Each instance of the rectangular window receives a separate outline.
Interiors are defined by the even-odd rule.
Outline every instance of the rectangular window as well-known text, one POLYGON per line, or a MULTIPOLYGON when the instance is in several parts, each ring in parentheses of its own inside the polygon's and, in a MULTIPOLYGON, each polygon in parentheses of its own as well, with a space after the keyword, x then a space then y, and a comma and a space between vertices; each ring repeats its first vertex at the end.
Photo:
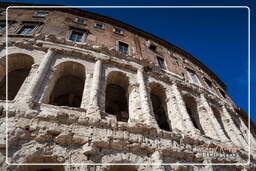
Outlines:
POLYGON ((0 11, 0 16, 4 16, 6 12, 7 11, 0 11))
POLYGON ((38 12, 34 15, 37 17, 46 17, 47 13, 45 12, 38 12))
POLYGON ((75 18, 75 22, 81 24, 85 24, 86 22, 86 20, 78 18, 75 18))
POLYGON ((95 23, 95 28, 100 29, 104 30, 102 29, 104 29, 104 24, 100 23, 95 23))
POLYGON ((189 75, 192 82, 195 84, 199 85, 199 82, 197 77, 194 71, 190 70, 188 70, 189 75))
POLYGON ((0 24, 0 32, 1 32, 5 30, 5 25, 4 24, 0 24))
POLYGON ((221 95, 225 98, 226 98, 226 95, 224 91, 222 91, 219 87, 218 89, 221 95))
POLYGON ((29 25, 26 25, 22 26, 23 27, 19 30, 18 34, 25 35, 27 35, 32 34, 35 27, 36 26, 29 25))
POLYGON ((84 33, 77 31, 72 30, 70 34, 69 39, 70 40, 74 42, 81 42, 82 40, 82 36, 83 38, 84 33))
POLYGON ((205 78, 204 79, 206 84, 209 90, 212 90, 212 82, 205 78))
POLYGON ((128 44, 127 44, 123 42, 121 42, 119 41, 118 47, 118 51, 123 54, 127 55, 128 53, 128 44))
POLYGON ((114 27, 114 30, 113 31, 118 34, 123 34, 123 33, 122 29, 118 28, 119 27, 114 27))
POLYGON ((157 46, 151 43, 149 46, 149 49, 153 50, 151 51, 156 51, 157 47, 157 46))
POLYGON ((162 57, 157 56, 157 59, 158 65, 161 67, 159 68, 166 69, 165 61, 164 60, 162 57))

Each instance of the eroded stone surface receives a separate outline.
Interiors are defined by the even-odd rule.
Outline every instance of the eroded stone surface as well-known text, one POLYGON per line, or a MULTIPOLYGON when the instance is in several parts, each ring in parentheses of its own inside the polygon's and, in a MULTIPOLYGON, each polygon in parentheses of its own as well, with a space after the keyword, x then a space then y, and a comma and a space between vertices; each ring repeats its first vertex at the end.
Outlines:
MULTIPOLYGON (((254 132, 250 133, 251 137, 251 161, 249 165, 237 166, 186 166, 185 163, 246 163, 248 159, 248 141, 245 135, 248 131, 247 127, 236 111, 236 107, 228 97, 225 99, 201 86, 190 83, 186 77, 179 74, 192 59, 186 59, 177 52, 172 52, 163 47, 163 54, 173 54, 179 65, 167 71, 160 68, 150 59, 137 54, 136 45, 131 45, 131 52, 128 56, 118 53, 112 45, 106 46, 97 44, 98 39, 105 42, 98 34, 88 36, 88 43, 77 43, 66 40, 63 36, 52 34, 42 34, 38 33, 28 39, 21 38, 11 39, 8 45, 9 59, 12 66, 19 65, 17 61, 12 62, 11 58, 17 54, 22 54, 19 59, 23 59, 22 55, 30 56, 34 61, 29 74, 24 81, 15 98, 7 101, 7 107, 4 100, 0 100, 0 164, 2 170, 19 171, 46 169, 55 171, 110 170, 138 170, 142 171, 187 170, 201 171, 208 170, 255 170, 255 152, 256 142, 254 132), (49 103, 53 97, 51 96, 57 81, 65 73, 78 76, 83 72, 76 68, 75 63, 81 64, 85 69, 83 90, 80 107, 68 107, 49 103), (129 117, 127 122, 119 121, 117 116, 106 112, 105 107, 106 86, 109 75, 114 72, 123 74, 129 82, 124 84, 120 79, 120 86, 126 88, 126 92, 129 117), (159 128, 150 97, 150 82, 160 86, 164 91, 166 97, 161 101, 167 105, 165 110, 170 130, 169 132, 159 128), (22 166, 8 165, 5 160, 9 163, 55 163, 61 165, 43 166, 22 166), (111 166, 110 163, 133 163, 138 165, 133 166, 111 166), (196 103, 195 111, 190 111, 185 103, 196 103), (64 165, 68 163, 77 163, 89 164, 84 166, 64 165), (215 114, 213 108, 220 111, 220 117, 215 114), (106 165, 89 166, 97 163, 105 163, 106 165), (233 155, 227 152, 228 149, 234 151, 233 155), (155 165, 139 165, 142 163, 155 165), (210 154, 216 149, 215 155, 210 154), (8 153, 6 158, 6 149, 8 147, 8 153), (177 165, 167 165, 173 162, 177 165), (226 153, 222 154, 225 146, 226 153), (69 65, 61 65, 66 62, 69 65), (4 117, 8 114, 8 120, 4 117), (6 131, 8 136, 4 137, 6 131)), ((0 76, 3 80, 5 67, 5 52, 3 39, 0 48, 0 76)), ((197 68, 202 77, 206 75, 203 70, 197 68)), ((111 83, 118 82, 114 78, 110 78, 111 83)), ((168 67, 173 66, 168 62, 168 67)), ((217 84, 217 80, 211 79, 217 84)), ((69 96, 69 100, 75 96, 69 96)), ((59 87, 60 91, 65 88, 59 87)))

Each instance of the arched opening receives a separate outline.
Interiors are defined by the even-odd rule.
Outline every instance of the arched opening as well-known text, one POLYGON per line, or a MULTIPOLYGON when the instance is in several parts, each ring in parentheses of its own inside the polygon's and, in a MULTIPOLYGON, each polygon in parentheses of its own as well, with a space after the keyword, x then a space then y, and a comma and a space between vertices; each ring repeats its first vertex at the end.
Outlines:
POLYGON ((156 120, 158 124, 159 128, 167 131, 171 131, 170 126, 168 122, 167 111, 166 96, 165 92, 163 88, 160 84, 155 83, 151 83, 149 86, 151 90, 150 94, 153 110, 156 120))
POLYGON ((211 106, 211 108, 217 120, 221 127, 224 132, 225 136, 230 139, 230 138, 227 133, 226 131, 223 123, 221 114, 217 108, 213 106, 211 106))
MULTIPOLYGON (((22 165, 17 168, 17 171, 65 171, 64 166, 62 165, 22 165)), ((47 156, 36 156, 38 157, 33 157, 27 160, 25 163, 31 163, 29 164, 36 163, 60 163, 55 157, 47 156)))
POLYGON ((193 97, 186 95, 183 97, 183 101, 184 100, 187 112, 189 115, 195 128, 199 130, 200 130, 201 134, 205 134, 205 133, 200 122, 199 116, 197 108, 197 103, 193 97))
POLYGON ((82 65, 78 63, 74 62, 66 62, 59 64, 56 68, 56 72, 54 73, 55 81, 54 87, 51 93, 50 98, 49 104, 52 104, 58 106, 81 107, 80 106, 81 104, 84 87, 85 77, 85 67, 82 65))
MULTIPOLYGON (((34 62, 33 58, 31 56, 24 54, 11 54, 13 55, 8 55, 8 100, 13 100, 17 94, 21 87, 23 83, 29 74, 32 66, 34 62)), ((6 57, 3 57, 0 61, 1 66, 0 83, 0 99, 5 101, 6 97, 6 77, 5 73, 6 67, 6 57)))
POLYGON ((110 114, 116 115, 117 121, 120 121, 127 122, 129 118, 128 107, 128 97, 127 93, 128 89, 129 81, 128 77, 124 74, 123 73, 114 71, 108 74, 106 88, 105 107, 105 112, 109 113, 110 114))
POLYGON ((109 166, 111 167, 107 170, 110 171, 137 171, 137 170, 134 166, 128 165, 112 165, 114 166, 109 166))

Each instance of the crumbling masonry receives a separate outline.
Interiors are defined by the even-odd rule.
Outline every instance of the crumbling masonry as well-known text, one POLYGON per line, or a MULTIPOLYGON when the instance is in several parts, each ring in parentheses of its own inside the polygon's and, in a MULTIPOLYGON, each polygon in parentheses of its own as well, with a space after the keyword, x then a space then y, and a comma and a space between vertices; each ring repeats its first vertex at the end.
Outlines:
POLYGON ((60 171, 105 170, 110 171, 175 170, 179 171, 184 170, 198 171, 211 170, 256 170, 255 156, 256 151, 255 126, 249 134, 246 115, 236 106, 225 92, 226 86, 210 70, 189 54, 171 44, 143 31, 113 19, 77 9, 62 9, 10 8, 8 21, 8 44, 6 42, 5 7, 15 4, 0 3, 1 7, 0 26, 0 81, 0 160, 1 170, 20 171, 60 171), (95 163, 121 163, 148 164, 153 163, 156 165, 121 165, 117 166, 107 165, 90 166, 95 163), (8 96, 6 101, 6 52, 8 46, 8 96), (230 166, 208 165, 184 165, 187 163, 222 163, 231 164, 230 166), (60 165, 8 165, 6 161, 11 164, 26 163, 55 163, 60 165), (246 165, 236 165, 231 163, 248 163, 249 137, 251 138, 251 154, 250 163, 246 165), (62 165, 66 163, 81 163, 89 165, 62 165), (178 165, 164 165, 173 162, 178 165), (6 124, 8 129, 5 138, 6 124), (6 114, 8 118, 6 123, 6 114))

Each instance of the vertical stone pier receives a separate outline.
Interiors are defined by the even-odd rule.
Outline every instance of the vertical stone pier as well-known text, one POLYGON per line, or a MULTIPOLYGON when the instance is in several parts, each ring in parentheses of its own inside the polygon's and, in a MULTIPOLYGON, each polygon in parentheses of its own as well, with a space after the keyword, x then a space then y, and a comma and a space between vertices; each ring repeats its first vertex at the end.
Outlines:
POLYGON ((102 66, 102 62, 101 60, 97 60, 94 66, 94 71, 92 81, 92 85, 90 94, 88 110, 87 111, 87 115, 91 115, 96 118, 100 119, 101 118, 100 107, 99 97, 100 95, 100 84, 101 80, 102 66))
POLYGON ((140 98, 142 110, 141 120, 143 120, 143 123, 149 125, 158 127, 157 126, 157 125, 152 109, 150 105, 150 96, 147 90, 146 84, 144 78, 143 72, 142 69, 138 69, 137 72, 137 79, 139 84, 139 88, 140 98))
POLYGON ((83 95, 82 97, 81 108, 89 110, 88 109, 88 108, 90 104, 88 103, 88 99, 90 99, 90 92, 92 85, 92 83, 93 73, 89 72, 87 74, 86 72, 86 77, 84 85, 83 95))
POLYGON ((36 97, 36 95, 38 95, 40 90, 40 86, 48 72, 54 56, 55 56, 55 53, 53 49, 49 48, 46 54, 42 60, 39 66, 37 71, 34 75, 33 79, 32 79, 30 84, 29 84, 27 89, 25 93, 25 97, 23 98, 22 99, 23 103, 20 103, 23 105, 19 105, 19 108, 26 108, 30 109, 33 108, 33 101, 35 101, 36 97))
POLYGON ((171 88, 173 93, 176 98, 176 102, 177 108, 179 111, 182 117, 182 121, 184 126, 182 129, 182 131, 186 132, 190 131, 195 132, 198 134, 199 134, 199 130, 197 130, 194 126, 190 117, 186 109, 186 107, 180 92, 176 84, 174 84, 176 83, 172 84, 171 88))
POLYGON ((204 94, 201 94, 200 97, 201 103, 204 107, 206 111, 207 115, 206 117, 205 115, 205 118, 209 118, 212 129, 208 130, 209 131, 209 135, 224 142, 229 141, 229 140, 226 136, 224 132, 224 131, 220 125, 213 112, 209 104, 208 103, 204 94))
POLYGON ((141 115, 142 115, 140 99, 139 86, 138 84, 130 84, 128 88, 129 98, 129 103, 128 101, 129 105, 128 104, 129 108, 129 118, 128 122, 131 123, 140 123, 141 121, 141 115))
POLYGON ((227 110, 225 105, 223 104, 222 106, 223 114, 225 118, 225 122, 224 123, 228 130, 227 131, 230 135, 230 137, 233 143, 238 146, 248 150, 248 145, 243 138, 240 131, 236 126, 232 118, 230 113, 227 110))

